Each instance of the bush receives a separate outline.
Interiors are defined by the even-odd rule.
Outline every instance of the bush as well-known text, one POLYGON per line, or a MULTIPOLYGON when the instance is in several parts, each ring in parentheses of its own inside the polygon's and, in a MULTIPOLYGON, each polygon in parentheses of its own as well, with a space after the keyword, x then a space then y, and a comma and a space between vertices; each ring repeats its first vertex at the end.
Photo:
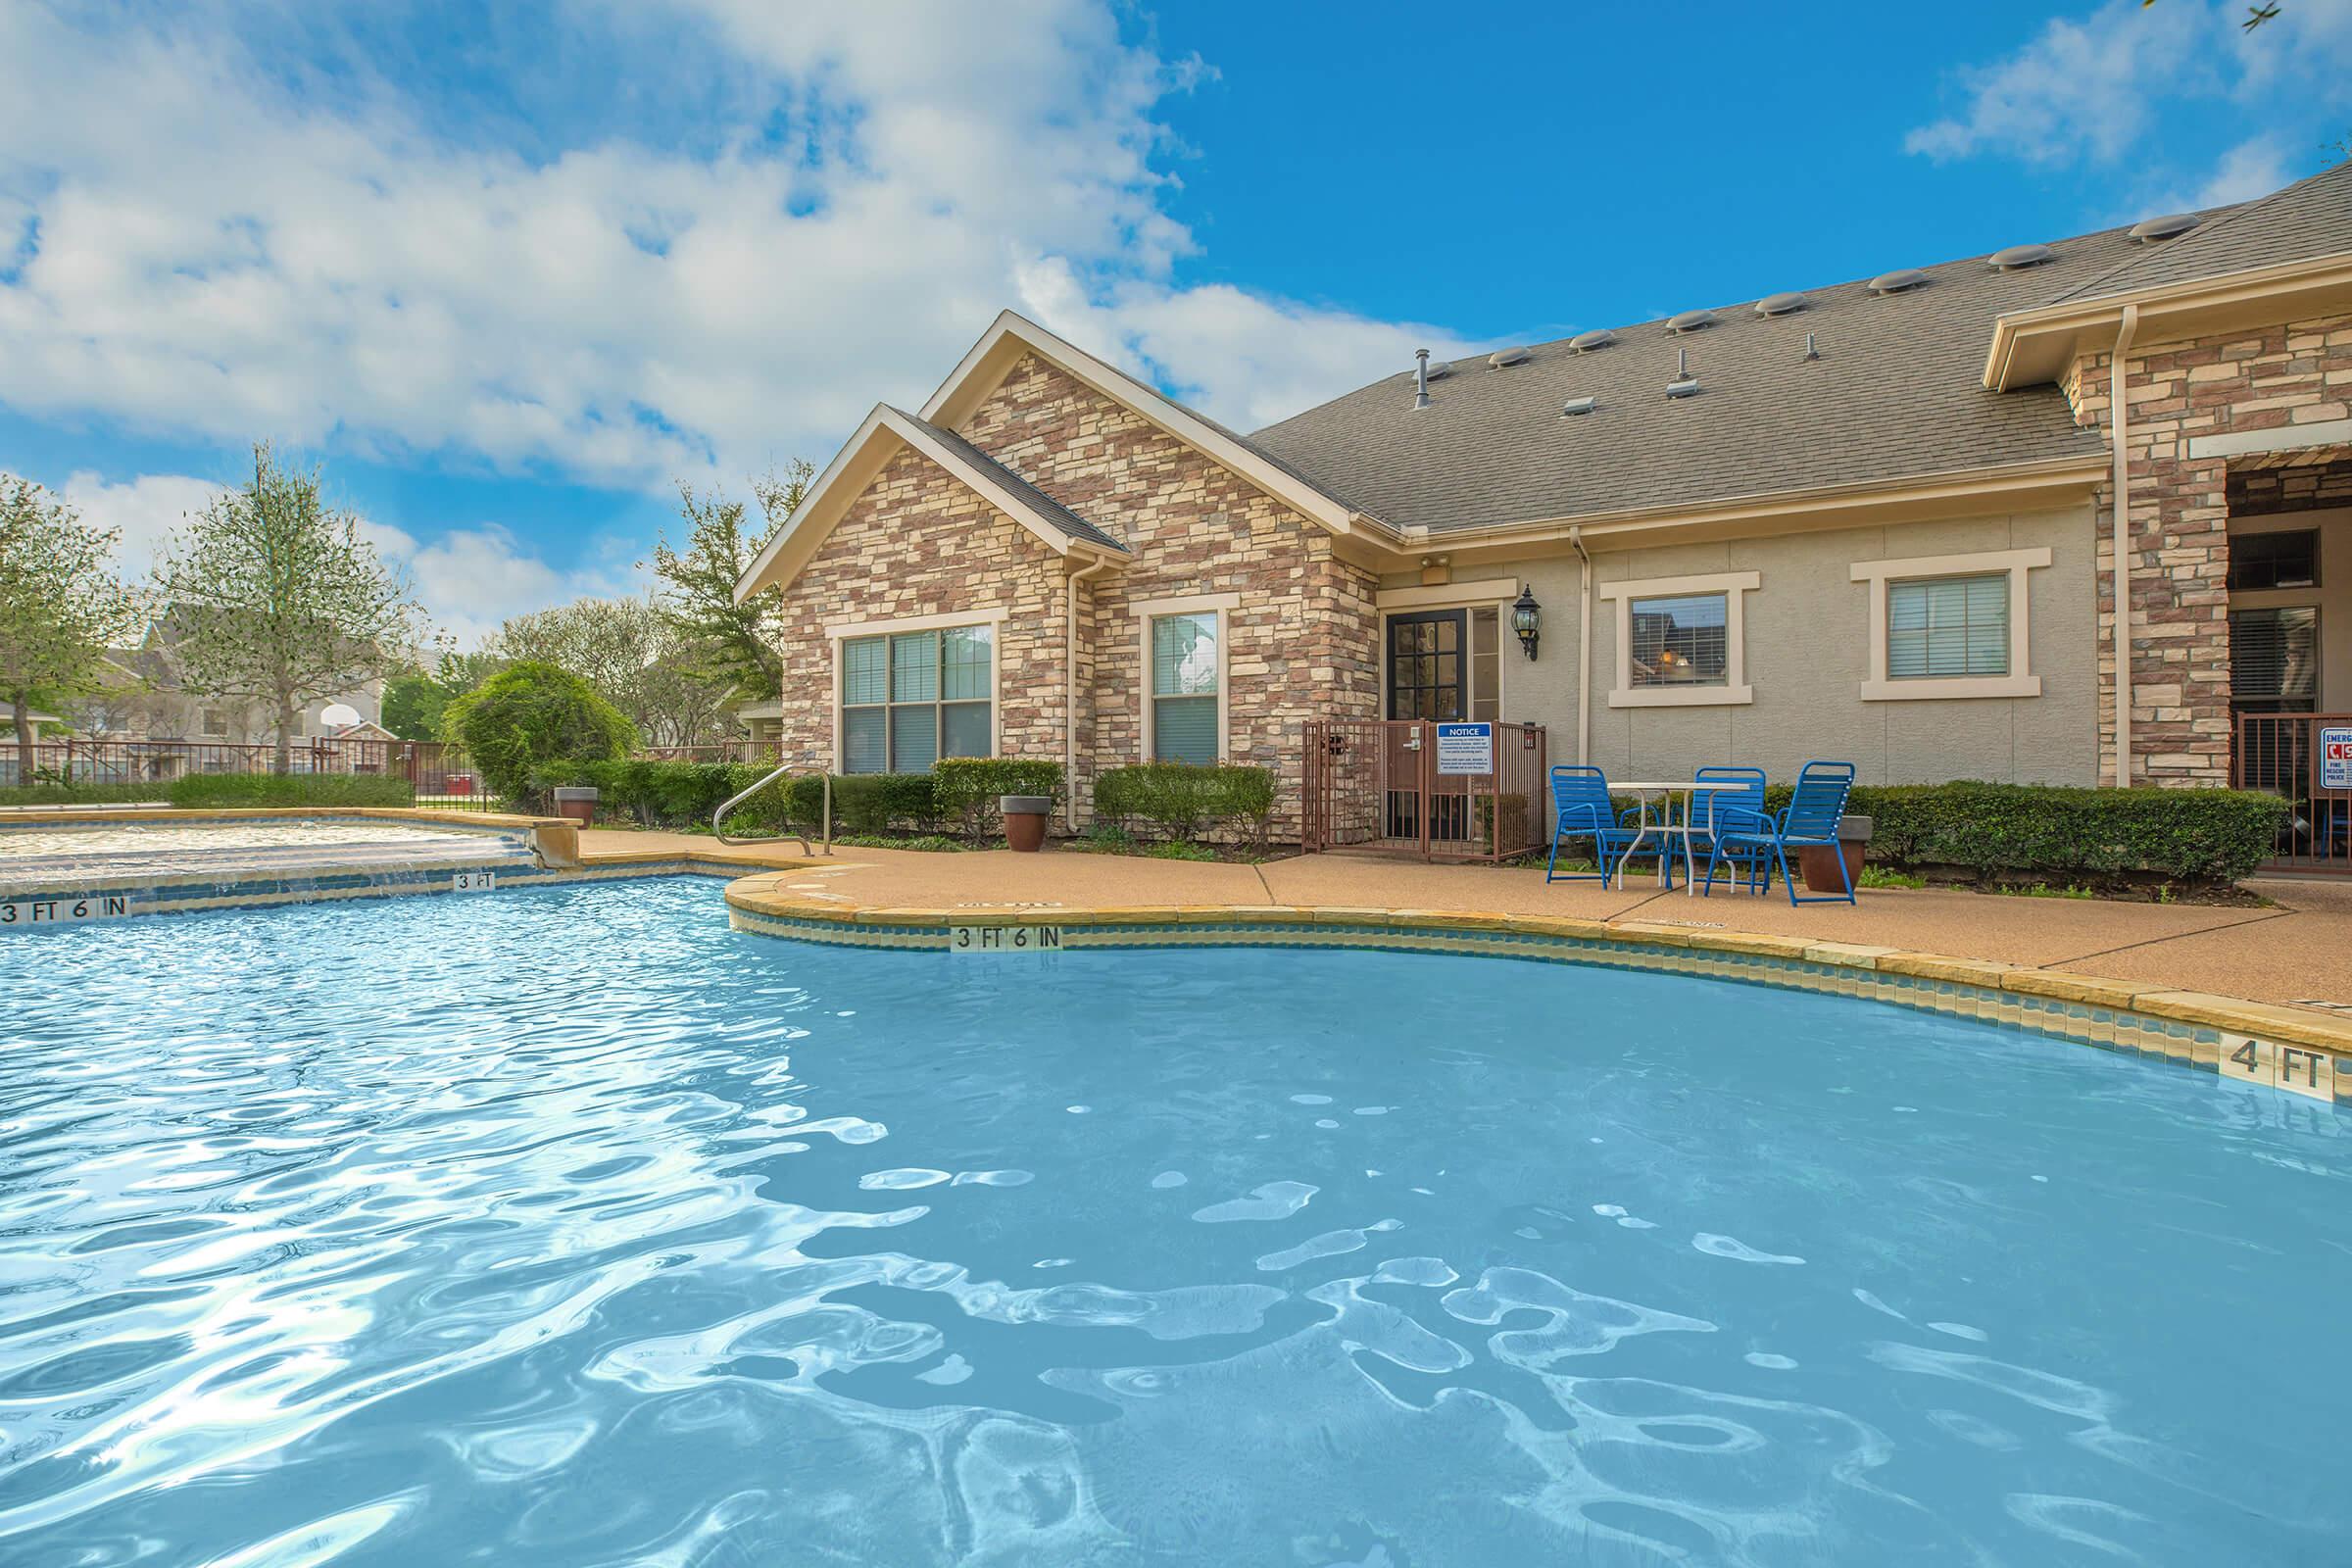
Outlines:
POLYGON ((1167 839, 1191 842, 1208 827, 1234 827, 1247 832, 1261 848, 1269 831, 1275 797, 1272 772, 1262 767, 1156 762, 1107 770, 1096 782, 1095 805, 1098 814, 1127 828, 1138 820, 1150 823, 1167 839))
POLYGON ((111 782, 79 781, 69 784, 50 782, 14 786, 0 786, 0 808, 30 806, 104 805, 169 802, 171 791, 171 781, 111 782))
MULTIPOLYGON (((2290 807, 2276 795, 2210 789, 2115 789, 1956 782, 1950 784, 1856 787, 1847 809, 1874 818, 1871 858, 1897 867, 1942 866, 1963 869, 1985 884, 2022 873, 2101 887, 2151 877, 2190 885, 2230 884, 2254 870, 2270 854, 2290 807)), ((1768 808, 1776 812, 1786 805, 1791 790, 1780 785, 1768 793, 1768 808)))
MULTIPOLYGON (((629 815, 646 826, 706 826, 718 806, 772 772, 772 765, 632 760, 585 760, 562 759, 536 764, 528 773, 528 788, 536 798, 559 787, 593 787, 599 791, 598 807, 604 813, 629 815)), ((887 835, 895 832, 935 833, 941 817, 931 774, 835 776, 831 782, 835 834, 887 835)), ((802 828, 821 833, 824 779, 814 773, 784 778, 737 808, 728 820, 728 832, 746 837, 769 836, 802 828)))
POLYGON ((414 787, 407 778, 376 774, 298 773, 290 774, 188 774, 170 783, 170 803, 179 808, 403 808, 415 805, 414 787))
POLYGON ((543 661, 514 663, 450 704, 443 718, 450 739, 463 746, 494 793, 520 807, 544 806, 531 781, 534 767, 550 760, 602 761, 624 758, 638 737, 630 721, 577 676, 543 661))
POLYGON ((999 799, 1006 795, 1039 796, 1051 798, 1058 808, 1063 797, 1064 769, 1058 761, 1031 759, 943 759, 936 763, 932 774, 935 810, 944 821, 956 827, 969 842, 982 843, 1003 832, 999 799))

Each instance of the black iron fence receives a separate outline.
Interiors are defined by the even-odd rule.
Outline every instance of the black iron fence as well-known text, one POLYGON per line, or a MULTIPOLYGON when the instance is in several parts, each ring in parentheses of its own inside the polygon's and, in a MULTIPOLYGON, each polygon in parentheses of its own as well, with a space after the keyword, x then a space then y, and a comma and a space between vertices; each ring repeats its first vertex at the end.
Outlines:
MULTIPOLYGON (((23 777, 19 748, 0 744, 0 785, 58 783, 85 789, 116 785, 156 785, 192 775, 268 774, 279 771, 274 744, 200 741, 121 739, 72 739, 34 744, 32 777, 23 777)), ((299 740, 288 749, 288 771, 299 774, 388 775, 407 779, 415 789, 418 806, 478 809, 488 804, 479 781, 461 748, 434 742, 321 737, 299 740)))

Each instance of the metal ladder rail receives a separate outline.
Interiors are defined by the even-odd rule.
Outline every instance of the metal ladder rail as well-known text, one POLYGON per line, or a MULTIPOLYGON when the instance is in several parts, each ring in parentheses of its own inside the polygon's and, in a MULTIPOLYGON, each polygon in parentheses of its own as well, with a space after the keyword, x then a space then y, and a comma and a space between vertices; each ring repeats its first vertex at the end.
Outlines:
POLYGON ((823 779, 821 814, 823 851, 826 856, 832 855, 829 770, 807 764, 784 763, 714 808, 711 820, 712 835, 723 845, 740 847, 781 842, 787 838, 798 838, 805 856, 813 853, 809 837, 805 831, 790 832, 772 838, 747 839, 731 837, 723 831, 723 820, 729 811, 781 778, 799 773, 817 772, 823 779))

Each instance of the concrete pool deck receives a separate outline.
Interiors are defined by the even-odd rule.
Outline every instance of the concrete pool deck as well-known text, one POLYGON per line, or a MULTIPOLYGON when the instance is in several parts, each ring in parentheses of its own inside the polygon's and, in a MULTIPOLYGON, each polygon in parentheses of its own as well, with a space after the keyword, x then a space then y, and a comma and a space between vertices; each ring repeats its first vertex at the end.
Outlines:
POLYGON ((776 893, 847 909, 929 908, 1004 914, 1032 910, 1045 922, 1056 907, 1095 910, 1195 906, 1438 911, 1476 915, 1547 916, 1600 922, 1636 933, 1713 931, 1892 948, 2190 992, 2207 992, 2331 1015, 2312 1003, 2352 1006, 2352 881, 2260 879, 2248 884, 2274 907, 2146 904, 1981 894, 1949 890, 1863 890, 1858 906, 1789 906, 1784 895, 1661 893, 1649 874, 1605 893, 1592 883, 1544 883, 1543 870, 1440 864, 1339 852, 1251 865, 1054 851, 1028 857, 1001 850, 949 854, 840 848, 831 861, 803 862, 795 845, 730 848, 699 834, 591 829, 579 835, 582 862, 592 868, 638 857, 741 863, 749 872, 788 863, 770 884, 776 893))

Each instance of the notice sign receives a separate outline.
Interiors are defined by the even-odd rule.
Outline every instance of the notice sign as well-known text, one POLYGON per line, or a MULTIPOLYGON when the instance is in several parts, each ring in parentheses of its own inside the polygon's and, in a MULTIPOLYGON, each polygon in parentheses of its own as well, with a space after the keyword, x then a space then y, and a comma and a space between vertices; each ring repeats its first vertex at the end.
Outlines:
POLYGON ((960 924, 950 927, 950 951, 959 954, 997 953, 1027 953, 1058 951, 1062 945, 1062 928, 1056 925, 973 925, 960 924))
POLYGON ((1489 722, 1462 722, 1437 724, 1436 770, 1441 775, 1487 775, 1494 771, 1493 724, 1489 722))
POLYGON ((2331 791, 2352 791, 2352 727, 2322 727, 2319 732, 2320 789, 2331 791))
POLYGON ((128 895, 110 894, 69 899, 22 901, 0 903, 0 927, 74 922, 126 916, 132 911, 128 895))

